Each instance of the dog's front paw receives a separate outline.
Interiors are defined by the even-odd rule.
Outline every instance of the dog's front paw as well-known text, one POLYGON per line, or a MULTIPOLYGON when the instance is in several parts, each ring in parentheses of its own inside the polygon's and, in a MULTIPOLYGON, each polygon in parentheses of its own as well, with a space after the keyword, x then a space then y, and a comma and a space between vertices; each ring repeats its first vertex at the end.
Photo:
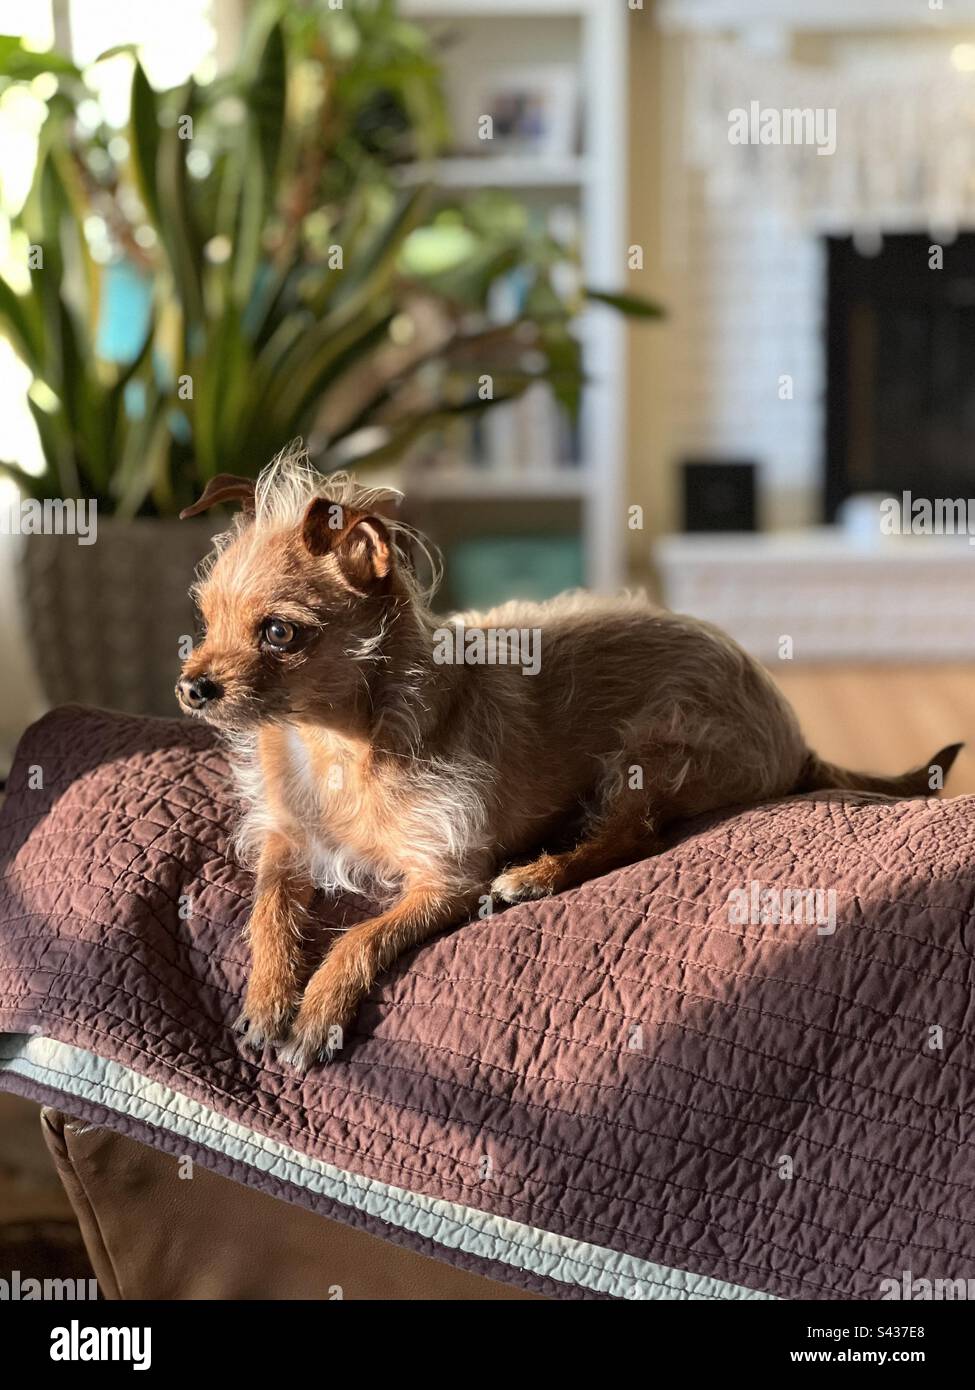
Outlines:
POLYGON ((235 1031, 242 1035, 241 1040, 243 1045, 260 1050, 267 1044, 280 1042, 288 1036, 290 1024, 295 1012, 296 1003, 291 993, 256 990, 253 985, 248 989, 242 1011, 234 1025, 235 1031))
POLYGON ((342 1024, 324 1012, 321 1017, 297 1017, 288 1038, 274 1046, 280 1060, 304 1073, 316 1062, 328 1062, 340 1051, 344 1043, 345 1030, 342 1024))
POLYGON ((303 1072, 316 1061, 329 1061, 343 1048, 347 1031, 353 1020, 358 1006, 369 986, 361 974, 361 963, 352 953, 344 952, 340 941, 309 982, 288 1038, 277 1050, 282 1060, 303 1072))
POLYGON ((548 875, 539 869, 537 862, 513 868, 495 878, 491 885, 490 893, 508 903, 515 903, 542 898, 551 895, 554 890, 554 885, 548 875))

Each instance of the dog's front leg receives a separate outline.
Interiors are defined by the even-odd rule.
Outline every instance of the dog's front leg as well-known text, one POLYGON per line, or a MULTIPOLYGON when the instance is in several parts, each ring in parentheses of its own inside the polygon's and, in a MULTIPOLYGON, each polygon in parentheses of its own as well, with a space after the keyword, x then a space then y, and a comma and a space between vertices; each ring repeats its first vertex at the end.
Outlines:
POLYGON ((287 1046, 280 1051, 282 1057, 304 1071, 316 1058, 330 1058, 343 1046, 345 1034, 359 1006, 380 973, 409 948, 418 944, 461 915, 467 902, 453 894, 417 887, 408 890, 392 908, 344 932, 308 982, 287 1046))
POLYGON ((245 1042, 255 1047, 284 1038, 298 1002, 303 921, 314 892, 314 886, 299 864, 292 845, 285 837, 272 832, 263 844, 258 862, 256 896, 246 933, 250 943, 252 962, 243 1011, 235 1026, 245 1037, 245 1042))

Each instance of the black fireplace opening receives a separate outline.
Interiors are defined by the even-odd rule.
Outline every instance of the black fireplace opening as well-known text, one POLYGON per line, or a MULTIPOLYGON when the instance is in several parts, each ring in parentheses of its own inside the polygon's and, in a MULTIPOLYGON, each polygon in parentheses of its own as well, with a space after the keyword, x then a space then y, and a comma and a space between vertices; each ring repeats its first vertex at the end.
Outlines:
POLYGON ((850 238, 827 238, 828 253, 825 519, 831 523, 845 497, 862 492, 947 498, 975 496, 975 233, 964 233, 941 247, 930 234, 886 235, 877 255, 862 254, 850 238))

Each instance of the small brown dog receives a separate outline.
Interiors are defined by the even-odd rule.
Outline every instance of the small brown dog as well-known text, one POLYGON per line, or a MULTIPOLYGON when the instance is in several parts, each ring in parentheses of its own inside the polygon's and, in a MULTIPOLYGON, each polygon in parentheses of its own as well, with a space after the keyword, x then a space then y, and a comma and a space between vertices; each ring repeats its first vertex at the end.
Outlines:
MULTIPOLYGON (((248 927, 253 961, 241 1027, 249 1044, 284 1043, 283 1054, 300 1067, 333 1054, 375 978, 402 953, 473 911, 488 893, 509 903, 553 894, 655 852, 666 825, 701 813, 815 789, 846 788, 913 797, 930 791, 929 767, 895 778, 860 776, 823 763, 807 749, 793 713, 764 669, 718 629, 656 608, 643 597, 604 598, 578 594, 439 621, 433 616, 405 552, 414 535, 382 514, 396 494, 359 488, 345 476, 322 477, 294 453, 275 460, 256 483, 221 474, 185 516, 235 498, 245 509, 221 538, 194 591, 206 624, 206 635, 187 660, 176 690, 182 707, 226 732, 247 810, 239 835, 241 851, 257 870, 256 898, 248 927), (385 899, 385 910, 343 933, 301 991, 302 926, 316 887, 340 887, 385 899)), ((960 744, 933 759, 946 775, 960 744)))

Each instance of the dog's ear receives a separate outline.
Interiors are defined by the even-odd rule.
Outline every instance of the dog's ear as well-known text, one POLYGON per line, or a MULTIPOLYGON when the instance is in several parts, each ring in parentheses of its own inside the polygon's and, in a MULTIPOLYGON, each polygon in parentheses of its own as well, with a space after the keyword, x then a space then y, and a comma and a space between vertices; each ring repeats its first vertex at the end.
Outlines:
POLYGON ((256 485, 254 480, 231 474, 218 474, 208 482, 202 495, 196 502, 182 510, 179 515, 180 519, 186 519, 197 515, 220 503, 232 500, 239 500, 244 511, 254 512, 255 508, 255 495, 256 485))
POLYGON ((317 497, 309 504, 303 519, 301 531, 303 543, 311 554, 318 556, 334 555, 349 586, 359 594, 373 592, 383 587, 390 574, 392 565, 392 543, 387 527, 378 516, 348 509, 323 497, 317 497))

